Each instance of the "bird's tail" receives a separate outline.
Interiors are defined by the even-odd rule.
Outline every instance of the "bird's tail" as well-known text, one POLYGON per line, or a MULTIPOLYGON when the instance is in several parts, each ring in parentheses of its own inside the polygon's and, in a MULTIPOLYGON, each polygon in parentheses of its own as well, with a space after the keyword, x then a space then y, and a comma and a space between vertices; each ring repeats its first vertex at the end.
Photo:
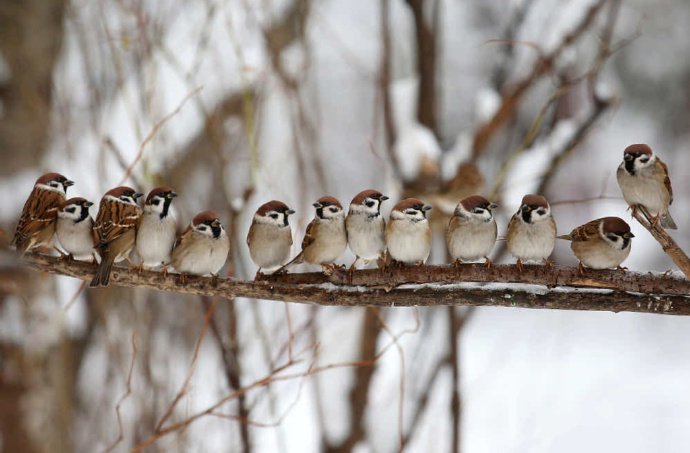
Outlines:
POLYGON ((109 282, 110 273, 114 262, 114 257, 112 258, 107 255, 104 255, 98 267, 96 273, 90 284, 90 287, 107 286, 109 282))
POLYGON ((297 256, 287 263, 274 272, 274 274, 285 272, 288 267, 293 264, 298 264, 302 262, 303 255, 303 251, 301 251, 297 256))
POLYGON ((661 226, 667 229, 677 229, 677 227, 675 223, 670 214, 671 213, 665 213, 667 214, 661 216, 661 221, 660 219, 661 226))
POLYGON ((556 237, 559 239, 568 240, 572 240, 572 236, 571 238, 570 234, 566 234, 568 235, 561 235, 556 237))

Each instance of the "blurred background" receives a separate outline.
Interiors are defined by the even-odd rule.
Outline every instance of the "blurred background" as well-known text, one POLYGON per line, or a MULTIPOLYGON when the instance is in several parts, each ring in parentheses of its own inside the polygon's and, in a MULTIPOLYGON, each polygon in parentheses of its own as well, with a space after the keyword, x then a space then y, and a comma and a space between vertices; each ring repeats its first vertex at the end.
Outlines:
MULTIPOLYGON (((6 245, 35 179, 45 171, 59 171, 77 183, 69 192, 97 202, 106 190, 124 182, 144 192, 159 184, 171 185, 181 195, 175 202, 183 228, 198 210, 219 210, 233 241, 226 274, 251 279, 255 272, 244 239, 256 207, 277 198, 297 211, 293 224, 296 254, 317 197, 331 193, 345 204, 361 189, 376 187, 394 200, 413 194, 433 204, 436 244, 430 262, 446 262, 441 233, 456 202, 465 195, 480 192, 497 202, 500 235, 524 193, 542 193, 551 201, 560 234, 599 216, 614 215, 630 219, 613 175, 627 144, 648 142, 668 164, 676 198, 671 211, 680 229, 670 232, 684 250, 690 249, 690 123, 690 4, 685 0, 474 0, 22 0, 0 2, 0 239, 6 245)), ((218 300, 128 288, 85 290, 81 281, 24 270, 8 252, 0 260, 0 449, 9 452, 103 451, 266 452, 579 452, 583 451, 678 452, 690 441, 690 320, 668 316, 480 308, 373 309, 332 308, 243 299, 218 300)), ((664 271, 674 266, 646 231, 630 220, 635 237, 627 267, 637 271, 664 271)), ((567 243, 558 243, 553 259, 560 264, 575 265, 567 243)), ((512 263, 499 242, 493 259, 512 263)))

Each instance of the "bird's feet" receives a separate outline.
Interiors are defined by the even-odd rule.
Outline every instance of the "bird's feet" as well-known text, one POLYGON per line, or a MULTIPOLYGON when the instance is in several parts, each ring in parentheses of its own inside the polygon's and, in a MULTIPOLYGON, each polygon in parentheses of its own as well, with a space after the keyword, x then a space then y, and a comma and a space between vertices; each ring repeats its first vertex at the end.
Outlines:
POLYGON ((554 263, 553 261, 548 259, 549 258, 544 258, 543 261, 544 265, 549 268, 553 268, 554 267, 554 263))
POLYGON ((462 261, 458 258, 459 259, 455 259, 452 264, 453 266, 453 267, 457 269, 461 267, 462 263, 462 261))
POLYGON ((331 276, 334 272, 336 267, 336 265, 332 263, 326 263, 328 264, 323 264, 321 265, 323 274, 327 276, 331 276))
POLYGON ((626 267, 624 267, 620 265, 619 264, 616 268, 616 270, 624 272, 627 272, 628 270, 628 268, 626 267))
POLYGON ((485 257, 485 260, 484 265, 487 269, 491 269, 493 267, 493 263, 491 259, 489 257, 485 257))
POLYGON ((522 261, 519 259, 518 258, 515 265, 518 272, 521 273, 524 271, 524 267, 522 261))
POLYGON ((581 276, 585 274, 585 268, 582 262, 578 262, 578 266, 577 267, 579 275, 581 275, 581 276))
POLYGON ((188 275, 185 273, 180 273, 177 278, 177 280, 178 284, 185 285, 187 284, 188 279, 188 275))

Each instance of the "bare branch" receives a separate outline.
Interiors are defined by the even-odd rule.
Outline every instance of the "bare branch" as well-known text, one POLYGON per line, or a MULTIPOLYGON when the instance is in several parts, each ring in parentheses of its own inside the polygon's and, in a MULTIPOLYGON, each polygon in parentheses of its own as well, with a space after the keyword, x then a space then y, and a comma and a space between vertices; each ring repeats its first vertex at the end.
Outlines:
MULTIPOLYGON (((364 270, 355 272, 353 279, 354 286, 350 286, 346 271, 338 270, 330 277, 317 273, 290 274, 271 278, 271 281, 248 281, 226 278, 188 277, 185 284, 180 283, 177 276, 148 271, 138 272, 119 267, 115 268, 111 276, 111 285, 132 286, 180 293, 226 297, 241 297, 315 304, 327 306, 373 306, 377 307, 412 306, 500 306, 507 307, 671 314, 690 316, 690 281, 667 275, 656 275, 610 270, 596 271, 588 270, 581 276, 575 268, 528 266, 520 274, 513 265, 497 265, 487 269, 481 265, 470 264, 455 268, 451 266, 426 266, 384 270, 364 270), (494 285, 487 287, 462 282, 491 282, 542 285, 542 288, 494 285), (430 283, 426 286, 402 287, 395 286, 414 283, 430 283), (569 286, 581 288, 555 288, 569 286)), ((95 272, 95 264, 63 261, 55 257, 28 254, 24 261, 30 266, 39 270, 90 280, 95 272)))
POLYGON ((690 278, 690 259, 687 255, 677 244, 674 240, 658 222, 654 222, 653 219, 644 207, 638 206, 633 212, 633 217, 644 227, 648 230, 651 234, 660 244, 665 252, 679 268, 687 278, 690 278))

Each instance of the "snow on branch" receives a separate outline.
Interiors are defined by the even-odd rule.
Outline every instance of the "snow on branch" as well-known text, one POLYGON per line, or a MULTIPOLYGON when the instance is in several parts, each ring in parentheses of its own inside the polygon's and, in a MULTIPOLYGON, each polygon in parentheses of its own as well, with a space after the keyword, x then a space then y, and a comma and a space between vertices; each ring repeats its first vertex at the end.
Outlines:
MULTIPOLYGON (((268 276, 259 281, 247 281, 230 278, 188 277, 185 283, 181 283, 178 275, 147 271, 139 272, 125 268, 114 267, 111 277, 111 285, 148 288, 164 291, 229 298, 240 297, 335 306, 409 307, 416 306, 494 306, 599 311, 656 313, 663 314, 690 315, 690 281, 670 275, 628 272, 612 270, 598 271, 588 270, 581 276, 575 268, 532 266, 526 266, 525 271, 519 274, 513 265, 496 265, 488 269, 482 265, 467 264, 457 268, 452 266, 425 266, 356 271, 352 276, 352 284, 348 272, 338 269, 329 277, 319 273, 308 273, 268 276)), ((65 261, 55 257, 39 255, 26 255, 25 263, 36 270, 69 276, 89 281, 95 272, 95 264, 65 261)))

